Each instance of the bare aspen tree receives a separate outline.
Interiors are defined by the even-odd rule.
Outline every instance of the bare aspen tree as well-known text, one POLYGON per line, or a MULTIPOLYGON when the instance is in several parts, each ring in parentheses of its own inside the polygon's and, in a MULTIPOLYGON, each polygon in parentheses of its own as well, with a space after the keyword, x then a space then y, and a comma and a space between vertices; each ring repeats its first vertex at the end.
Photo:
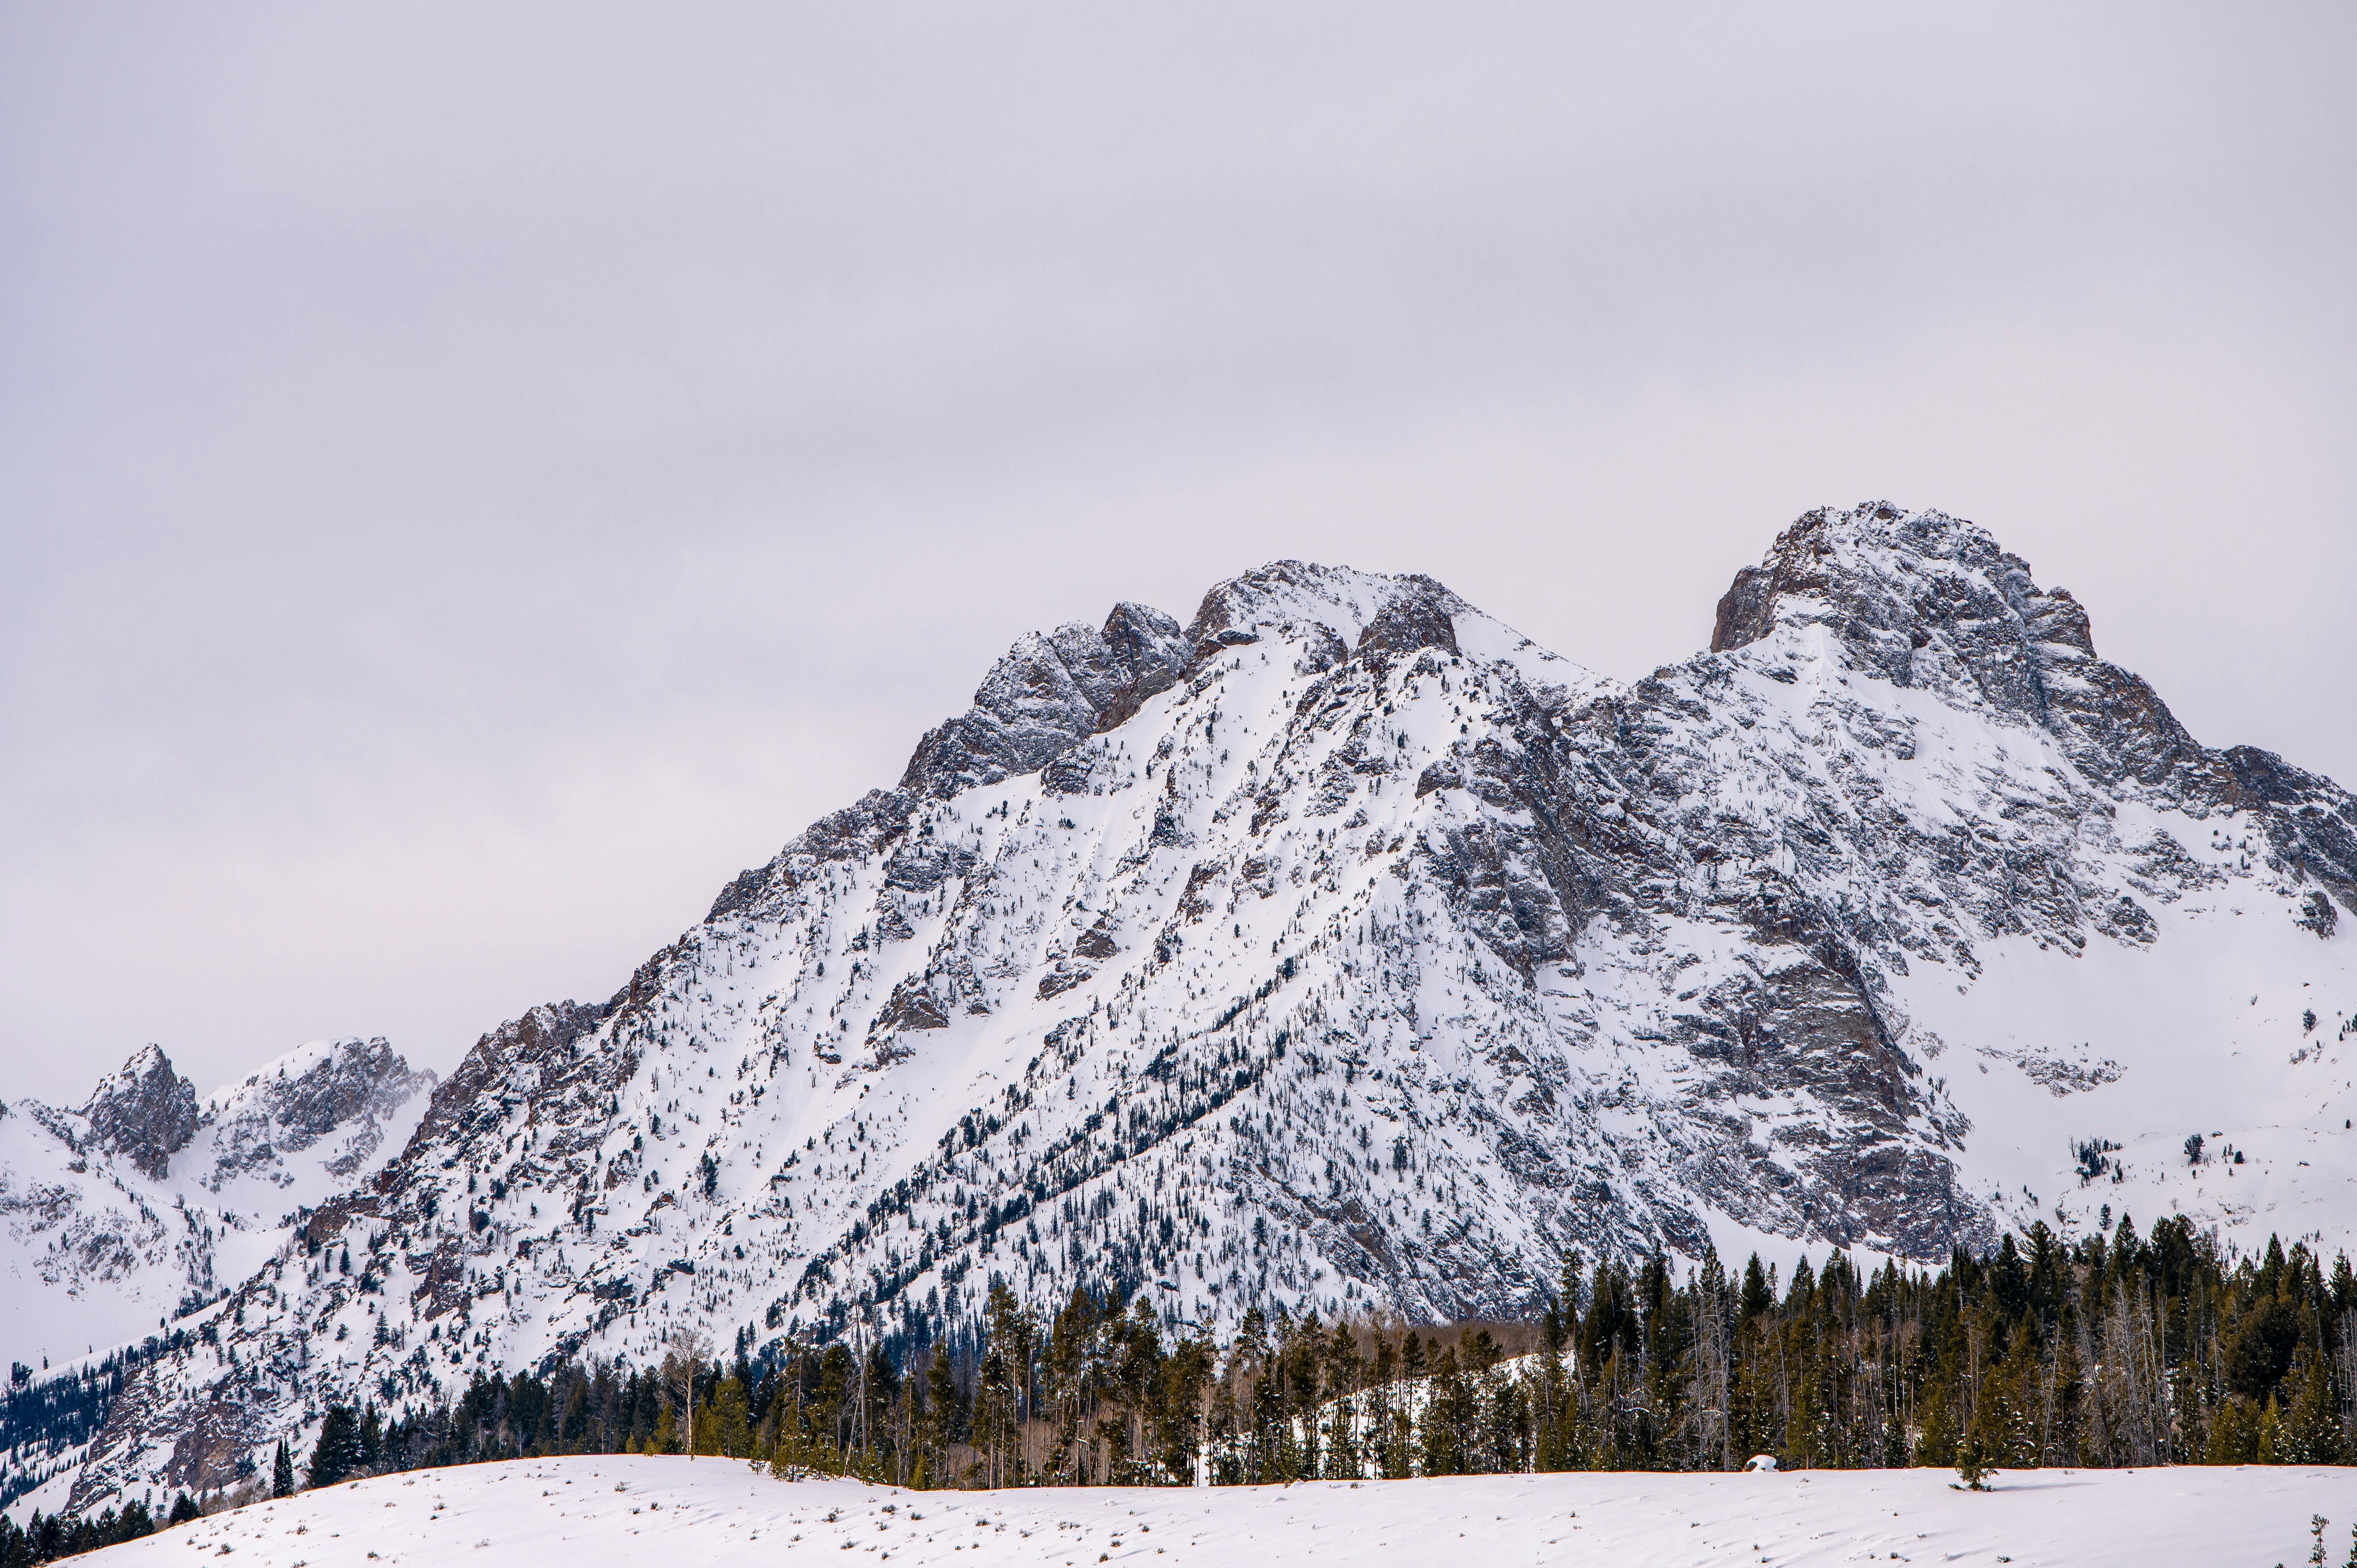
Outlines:
POLYGON ((694 1457, 694 1409, 695 1380, 703 1365, 711 1359, 711 1343, 708 1337, 695 1327, 684 1325, 674 1327, 662 1341, 666 1352, 660 1373, 666 1389, 677 1395, 682 1412, 683 1444, 689 1458, 694 1457))

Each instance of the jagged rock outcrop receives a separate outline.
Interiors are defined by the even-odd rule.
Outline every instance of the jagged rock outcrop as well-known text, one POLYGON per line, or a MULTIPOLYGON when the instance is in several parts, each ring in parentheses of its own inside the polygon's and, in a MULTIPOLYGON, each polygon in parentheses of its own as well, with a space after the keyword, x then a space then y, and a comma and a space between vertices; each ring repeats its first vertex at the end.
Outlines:
POLYGON ((1426 1318, 1534 1311, 1566 1251, 1628 1257, 1837 1246, 1929 1262, 2008 1228, 2179 1211, 2226 1231, 2349 1237, 2357 1201, 2347 1039, 2357 1031, 2357 967, 2338 914, 2357 889, 2357 799, 2261 752, 2204 749, 2141 680, 2098 658, 2085 611, 1968 521, 1878 503, 1801 518, 1721 600, 1710 650, 1627 684, 1604 681, 1532 644, 1432 581, 1280 561, 1212 588, 1188 626, 1137 607, 1017 643, 963 714, 928 735, 901 782, 806 830, 601 1005, 546 1007, 483 1037, 396 1160, 331 1204, 236 1291, 217 1340, 155 1367, 92 1453, 84 1500, 132 1484, 206 1486, 329 1398, 421 1399, 479 1370, 577 1350, 642 1360, 683 1321, 752 1348, 783 1336, 928 1336, 973 1318, 992 1280, 1046 1303, 1087 1282, 1146 1298, 1172 1323, 1224 1324, 1260 1304, 1426 1318), (2243 1165, 2190 1166, 2179 1150, 2195 1125, 2248 1154, 2243 1165))
POLYGON ((89 1126, 88 1144, 92 1149, 120 1156, 152 1180, 164 1179, 172 1155, 187 1144, 198 1125, 198 1107, 194 1086, 177 1073, 160 1048, 151 1044, 134 1055, 124 1068, 101 1081, 81 1112, 89 1126))
POLYGON ((331 1049, 283 1058, 218 1101, 205 1121, 212 1132, 212 1165, 199 1179, 213 1192, 236 1176, 283 1164, 287 1155, 320 1149, 317 1162, 331 1178, 347 1179, 376 1163, 385 1149, 385 1133, 412 1098, 434 1088, 436 1075, 425 1069, 412 1069, 383 1038, 335 1042, 331 1049))
POLYGON ((996 665, 975 693, 974 708, 926 735, 912 757, 899 787, 920 797, 939 798, 1017 775, 1036 772, 1082 740, 1128 717, 1146 699, 1170 686, 1186 664, 1179 628, 1172 618, 1141 605, 1116 605, 1100 630, 1074 622, 1046 635, 1028 634, 996 665))

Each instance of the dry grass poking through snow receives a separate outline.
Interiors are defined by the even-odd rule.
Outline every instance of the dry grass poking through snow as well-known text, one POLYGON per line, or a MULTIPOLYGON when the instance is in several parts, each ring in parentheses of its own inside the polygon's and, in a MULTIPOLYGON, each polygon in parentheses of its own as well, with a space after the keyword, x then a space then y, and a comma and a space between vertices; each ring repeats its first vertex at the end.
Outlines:
POLYGON ((530 1563, 577 1568, 851 1563, 1057 1568, 1103 1563, 1240 1568, 1283 1563, 1506 1568, 1519 1564, 1819 1564, 1881 1563, 2221 1568, 2306 1561, 2311 1513, 2332 1517, 2337 1537, 2357 1515, 2357 1469, 2211 1468, 2008 1473, 1987 1496, 1953 1491, 1949 1471, 1848 1471, 1764 1475, 1566 1474, 1200 1490, 1110 1488, 916 1493, 833 1478, 782 1483, 734 1460, 596 1456, 510 1462, 383 1477, 217 1516, 88 1558, 109 1568, 221 1563, 222 1568, 414 1568, 530 1563))

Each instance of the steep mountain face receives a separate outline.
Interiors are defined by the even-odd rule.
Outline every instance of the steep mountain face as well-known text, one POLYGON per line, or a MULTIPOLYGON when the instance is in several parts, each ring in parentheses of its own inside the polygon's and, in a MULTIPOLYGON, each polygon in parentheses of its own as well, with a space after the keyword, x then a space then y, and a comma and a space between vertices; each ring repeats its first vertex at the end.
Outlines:
POLYGON ((974 1313, 992 1279, 1045 1299, 1088 1281, 1146 1294, 1174 1324, 1228 1324, 1254 1303, 1436 1317, 1533 1310, 1564 1255, 1845 1247, 1925 1261, 2038 1219, 2065 1228, 2181 1209, 2244 1240, 2274 1230, 2341 1242, 2357 1213, 2349 1036, 2357 992, 2339 911, 2357 897, 2357 799, 2263 752, 2201 748, 2143 682, 2096 657, 2084 612, 1969 522, 1877 505, 1804 516, 1720 601, 1711 651, 1621 686, 1539 649, 1431 581, 1281 562, 1212 588, 1188 626, 1140 606, 1017 643, 961 715, 926 736, 901 782, 810 827, 602 1005, 554 1004, 487 1035, 375 1180, 328 1203, 224 1305, 213 1340, 154 1368, 119 1404, 76 1493, 216 1484, 331 1398, 415 1399, 479 1369, 577 1349, 643 1359, 683 1320, 752 1347, 785 1335, 928 1336, 974 1313))
POLYGON ((0 1112, 0 1349, 27 1366, 134 1339, 246 1277, 285 1241, 299 1214, 384 1163, 407 1137, 434 1075, 411 1069, 382 1038, 308 1044, 202 1101, 156 1046, 145 1047, 101 1083, 78 1112, 18 1099, 0 1112))

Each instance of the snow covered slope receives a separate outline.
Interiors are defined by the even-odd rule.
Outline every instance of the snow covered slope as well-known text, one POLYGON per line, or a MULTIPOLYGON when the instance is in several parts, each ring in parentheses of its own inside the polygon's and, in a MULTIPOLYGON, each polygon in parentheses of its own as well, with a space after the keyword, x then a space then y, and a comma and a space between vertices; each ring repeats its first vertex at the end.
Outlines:
POLYGON ((93 1555, 89 1562, 129 1568, 233 1555, 253 1568, 434 1568, 457 1563, 564 1562, 576 1568, 635 1568, 651 1556, 701 1563, 838 1563, 855 1550, 899 1563, 1077 1568, 1099 1563, 1237 1568, 1280 1563, 1432 1564, 1476 1555, 1497 1563, 1772 1564, 1784 1568, 1880 1562, 2014 1563, 2019 1568, 2145 1568, 2162 1563, 2265 1563, 2306 1562, 2310 1515, 2327 1515, 2336 1558, 2357 1505, 2345 1470, 2262 1467, 2027 1472, 2000 1476, 1986 1496, 1952 1490, 1952 1472, 1921 1470, 1700 1475, 1595 1473, 1205 1489, 1094 1488, 918 1493, 843 1480, 777 1481, 734 1460, 608 1456, 483 1465, 376 1478, 223 1514, 93 1555))
POLYGON ((9 1102, 0 1115, 0 1354, 32 1367, 138 1338, 166 1319, 246 1278, 284 1243, 297 1212, 368 1176, 397 1150, 422 1112, 432 1073, 411 1070, 383 1039, 308 1043, 201 1101, 159 1048, 148 1045, 99 1085, 81 1110, 62 1112, 28 1098, 9 1102))
POLYGON ((131 1485, 217 1486, 333 1398, 396 1402, 562 1351, 644 1358, 683 1319, 750 1348, 787 1334, 926 1337, 975 1313, 993 1278, 1041 1300, 1087 1282, 1146 1293, 1174 1324, 1229 1325, 1255 1302, 1438 1318, 1533 1311, 1564 1256, 1841 1246, 1927 1261, 2017 1225, 2183 1211, 2247 1244, 2275 1230, 2344 1245, 2357 1219, 2352 941, 2339 915, 2357 904, 2357 799, 2265 753, 2199 746, 2142 682, 2096 657, 2084 612, 1969 522, 1876 504, 1802 518, 1721 601, 1711 650, 1624 687, 1540 650, 1430 580, 1280 562, 1212 588, 1189 625, 1138 605, 1017 643, 962 714, 923 737, 902 781, 811 826, 602 1004, 551 1004, 490 1033, 444 1085, 403 1155, 240 1287, 221 1340, 150 1369, 96 1445, 82 1499, 131 1485))

